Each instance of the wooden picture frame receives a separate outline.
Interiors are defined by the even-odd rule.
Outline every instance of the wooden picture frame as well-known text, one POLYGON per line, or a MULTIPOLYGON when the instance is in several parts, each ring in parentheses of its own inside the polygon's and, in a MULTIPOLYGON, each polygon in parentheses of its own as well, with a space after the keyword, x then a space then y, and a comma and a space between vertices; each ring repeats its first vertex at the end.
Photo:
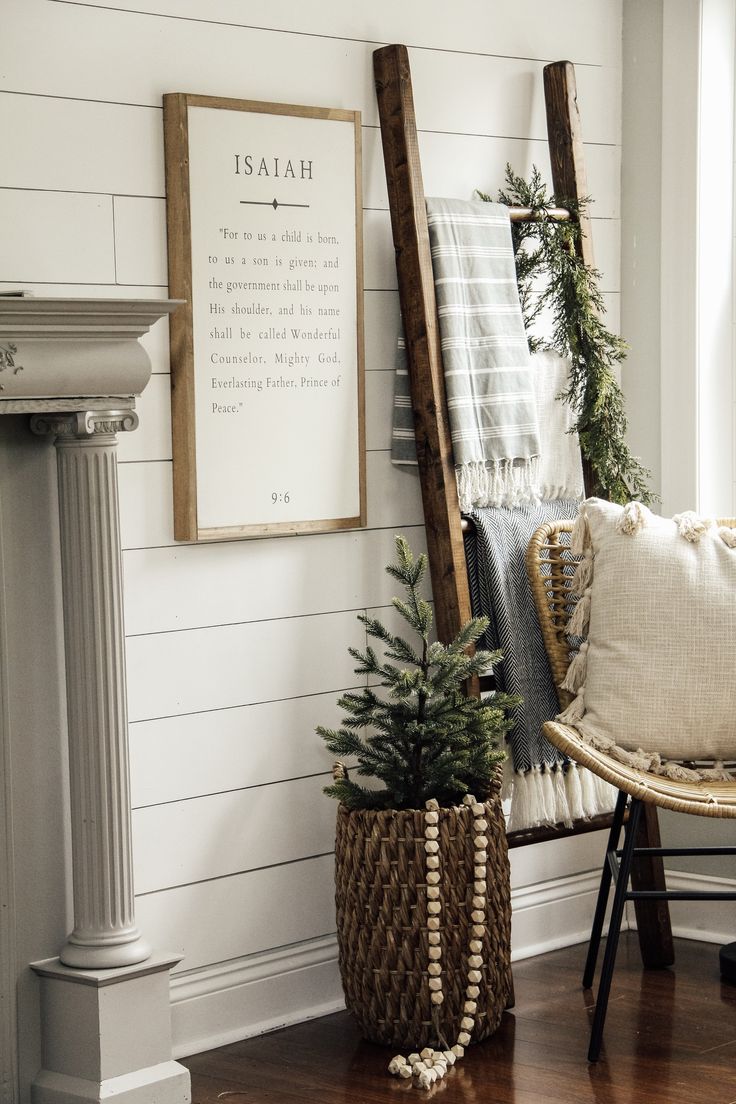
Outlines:
POLYGON ((186 301, 171 319, 174 539, 186 541, 229 539, 341 530, 365 525, 365 412, 361 158, 360 112, 174 93, 163 96, 170 295, 186 301))

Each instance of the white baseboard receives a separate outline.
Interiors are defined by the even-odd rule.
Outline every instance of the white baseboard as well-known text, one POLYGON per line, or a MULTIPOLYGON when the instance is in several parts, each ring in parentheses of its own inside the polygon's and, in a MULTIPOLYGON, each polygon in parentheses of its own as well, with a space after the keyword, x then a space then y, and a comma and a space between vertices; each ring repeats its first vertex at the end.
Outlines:
MULTIPOLYGON (((736 941, 736 916, 734 912, 734 902, 694 901, 674 901, 669 903, 673 935, 677 937, 715 944, 722 944, 736 941)), ((736 880, 687 872, 668 870, 666 874, 667 889, 681 891, 736 891, 736 880)), ((636 928, 633 906, 630 906, 630 928, 636 928)))
MULTIPOLYGON (((179 1058, 337 1011, 345 1007, 337 963, 336 935, 328 936, 175 976, 171 984, 174 1056, 179 1058)), ((595 873, 583 873, 515 890, 512 894, 512 958, 521 959, 586 940, 599 876, 595 873)))
MULTIPOLYGON (((528 887, 513 894, 512 960, 518 960, 588 940, 600 876, 598 870, 528 887)), ((671 901, 670 908, 672 930, 675 937, 720 945, 736 941, 736 919, 733 901, 671 901)), ((736 880, 669 869, 666 874, 667 889, 679 891, 736 891, 736 880)), ((635 907, 629 903, 621 930, 636 930, 635 907)))
POLYGON ((171 984, 173 1055, 178 1058, 208 1050, 296 1023, 329 1014, 345 1007, 338 969, 336 936, 332 934, 299 944, 267 951, 223 964, 218 964, 173 977, 171 984))
POLYGON ((598 870, 578 873, 517 889, 512 892, 512 962, 554 950, 588 940, 600 877, 598 870))
MULTIPOLYGON (((183 1057, 341 1010, 344 1004, 337 963, 337 945, 334 933, 293 946, 272 950, 227 963, 211 966, 174 977, 171 984, 174 1057, 183 1057)), ((512 892, 512 960, 517 961, 588 940, 600 875, 596 869, 516 889, 512 892)), ((673 931, 676 936, 719 944, 736 940, 736 925, 733 921, 733 903, 695 902, 671 902, 673 931)), ((734 880, 672 871, 667 874, 668 889, 697 890, 736 888, 734 880)), ((623 927, 635 927, 632 907, 623 927)))

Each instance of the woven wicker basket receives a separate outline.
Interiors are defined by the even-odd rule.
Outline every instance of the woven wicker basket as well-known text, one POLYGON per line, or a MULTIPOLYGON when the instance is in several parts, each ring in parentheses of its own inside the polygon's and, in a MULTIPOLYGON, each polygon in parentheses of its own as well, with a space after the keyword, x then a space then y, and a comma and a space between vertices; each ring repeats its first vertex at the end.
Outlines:
MULTIPOLYGON (((346 1002, 368 1040, 403 1048, 450 1045, 457 1039, 465 996, 474 876, 472 815, 467 806, 441 809, 439 823, 442 955, 444 1004, 432 1006, 428 984, 428 943, 423 810, 352 811, 338 807, 336 849, 336 896, 339 961, 346 1002)), ((483 939, 483 965, 472 1042, 483 1040, 495 1031, 512 992, 510 964, 510 904, 509 869, 504 822, 497 785, 486 806, 488 849, 487 878, 487 929, 483 939)))

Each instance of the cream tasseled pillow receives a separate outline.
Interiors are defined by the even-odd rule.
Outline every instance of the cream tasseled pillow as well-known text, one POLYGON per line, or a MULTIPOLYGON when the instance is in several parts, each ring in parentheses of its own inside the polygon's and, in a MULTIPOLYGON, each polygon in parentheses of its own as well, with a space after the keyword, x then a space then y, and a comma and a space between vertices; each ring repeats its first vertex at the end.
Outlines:
POLYGON ((574 727, 586 742, 631 766, 689 780, 732 776, 723 770, 723 761, 736 759, 736 530, 724 529, 689 512, 670 519, 659 517, 637 502, 622 507, 592 497, 583 504, 573 535, 572 551, 584 554, 574 579, 574 592, 581 595, 567 633, 586 638, 561 685, 578 696, 557 719, 574 727))

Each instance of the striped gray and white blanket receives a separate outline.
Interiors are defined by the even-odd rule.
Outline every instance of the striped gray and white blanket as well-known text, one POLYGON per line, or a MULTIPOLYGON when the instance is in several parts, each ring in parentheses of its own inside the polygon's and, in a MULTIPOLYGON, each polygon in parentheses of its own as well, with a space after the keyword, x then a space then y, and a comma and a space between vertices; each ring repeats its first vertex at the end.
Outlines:
MULTIPOLYGON (((466 511, 475 506, 513 505, 538 499, 539 435, 529 352, 519 302, 508 209, 500 204, 427 198, 427 210, 449 418, 461 508, 466 511)), ((392 456, 396 463, 417 462, 407 368, 398 364, 392 456)))

